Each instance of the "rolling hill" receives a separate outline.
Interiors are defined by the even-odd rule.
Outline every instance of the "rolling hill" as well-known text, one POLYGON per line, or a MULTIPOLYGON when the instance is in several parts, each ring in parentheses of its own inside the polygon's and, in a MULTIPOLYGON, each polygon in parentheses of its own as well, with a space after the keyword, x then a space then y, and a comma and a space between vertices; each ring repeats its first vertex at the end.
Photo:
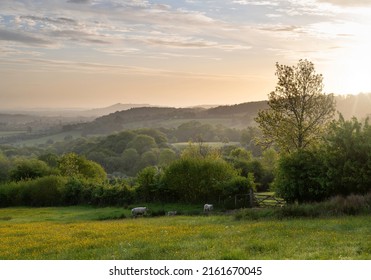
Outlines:
MULTIPOLYGON (((104 108, 81 111, 80 116, 85 115, 85 122, 82 118, 74 123, 71 118, 67 121, 56 118, 43 118, 55 123, 57 120, 59 125, 42 132, 43 138, 59 134, 61 138, 72 134, 74 137, 94 135, 106 135, 127 129, 150 128, 162 128, 171 129, 176 128, 187 122, 196 121, 203 124, 220 125, 230 128, 242 129, 247 127, 256 125, 254 120, 259 110, 267 108, 267 100, 232 105, 212 106, 199 106, 187 108, 161 107, 155 107, 145 104, 117 104, 104 108), (99 116, 95 118, 92 116, 99 116)), ((347 119, 354 116, 361 120, 371 115, 371 94, 365 94, 341 96, 336 96, 337 111, 347 119)), ((6 134, 1 136, 1 143, 10 143, 33 139, 37 139, 38 134, 18 134, 18 131, 16 136, 10 137, 6 134)), ((32 126, 35 116, 29 117, 23 115, 13 116, 13 123, 22 119, 25 123, 25 118, 32 121, 26 124, 35 132, 32 126)), ((9 115, 0 116, 0 125, 3 118, 3 131, 9 122, 9 115)), ((24 123, 17 129, 27 131, 24 123)))

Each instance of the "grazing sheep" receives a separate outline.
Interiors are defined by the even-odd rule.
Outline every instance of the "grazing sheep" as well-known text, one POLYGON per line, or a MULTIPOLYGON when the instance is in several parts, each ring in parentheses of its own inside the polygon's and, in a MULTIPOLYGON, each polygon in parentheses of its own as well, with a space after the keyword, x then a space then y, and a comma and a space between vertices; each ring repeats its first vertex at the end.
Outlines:
POLYGON ((168 211, 167 214, 167 216, 173 216, 177 215, 177 211, 168 211))
POLYGON ((137 208, 133 208, 131 211, 133 217, 137 217, 138 215, 142 215, 142 216, 146 214, 148 210, 148 208, 146 207, 135 207, 137 208))
POLYGON ((213 210, 213 205, 211 204, 205 204, 204 207, 204 212, 209 212, 213 210))

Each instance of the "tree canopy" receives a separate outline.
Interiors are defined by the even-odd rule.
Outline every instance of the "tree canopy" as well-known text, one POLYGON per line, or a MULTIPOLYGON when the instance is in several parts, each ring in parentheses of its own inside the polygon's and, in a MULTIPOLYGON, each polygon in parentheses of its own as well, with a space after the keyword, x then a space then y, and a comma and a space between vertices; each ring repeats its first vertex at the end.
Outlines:
POLYGON ((325 125, 333 117, 335 110, 335 104, 333 94, 327 95, 322 92, 323 88, 323 75, 315 73, 314 64, 306 60, 300 60, 296 66, 291 66, 276 64, 276 74, 278 81, 275 91, 270 93, 268 102, 269 108, 258 113, 256 120, 263 134, 261 144, 266 147, 274 144, 283 151, 290 152, 307 148, 318 141, 325 125))

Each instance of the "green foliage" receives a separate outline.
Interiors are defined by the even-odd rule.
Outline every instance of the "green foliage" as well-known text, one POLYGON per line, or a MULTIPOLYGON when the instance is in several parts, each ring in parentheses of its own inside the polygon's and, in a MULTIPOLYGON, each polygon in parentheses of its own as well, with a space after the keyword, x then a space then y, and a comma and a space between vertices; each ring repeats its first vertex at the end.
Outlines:
POLYGON ((231 157, 243 160, 250 161, 252 159, 252 155, 250 151, 247 151, 246 149, 239 147, 234 149, 230 152, 230 155, 231 157))
POLYGON ((133 140, 136 136, 135 132, 129 131, 124 131, 117 134, 113 134, 108 136, 99 143, 99 146, 101 150, 105 149, 113 151, 113 152, 118 154, 123 152, 127 147, 129 142, 133 140))
POLYGON ((76 205, 90 205, 101 206, 128 205, 134 202, 135 196, 135 191, 124 181, 117 181, 111 184, 104 182, 100 183, 81 177, 71 177, 67 178, 61 176, 51 175, 31 180, 5 183, 0 186, 0 207, 19 206, 32 206, 36 207, 47 206, 76 205))
POLYGON ((12 163, 9 161, 7 157, 0 152, 0 183, 8 181, 10 178, 10 171, 13 167, 12 163))
MULTIPOLYGON (((109 206, 128 205, 134 202, 134 192, 125 184, 119 184, 112 185, 108 184, 90 184, 88 190, 90 191, 91 199, 90 201, 92 205, 101 206, 109 206)), ((86 196, 86 190, 85 193, 86 196)))
POLYGON ((144 152, 141 156, 140 161, 138 165, 138 169, 140 170, 144 168, 149 166, 153 166, 157 165, 158 161, 159 151, 158 149, 152 149, 152 150, 144 152))
POLYGON ((43 161, 49 165, 47 166, 53 167, 51 168, 56 168, 58 166, 59 156, 53 153, 44 153, 46 154, 42 154, 39 156, 38 157, 39 160, 43 161))
POLYGON ((146 135, 153 138, 154 139, 157 146, 161 148, 164 148, 168 146, 168 140, 166 134, 163 133, 156 129, 146 128, 142 128, 134 131, 136 134, 141 135, 146 135))
POLYGON ((292 203, 296 201, 300 203, 307 202, 319 201, 327 198, 330 194, 326 186, 323 173, 326 168, 320 154, 312 151, 300 150, 281 157, 278 166, 276 178, 274 184, 277 195, 285 199, 288 203, 292 203))
POLYGON ((333 121, 330 126, 325 140, 321 146, 305 151, 297 151, 291 154, 282 156, 279 162, 275 183, 277 193, 287 201, 292 202, 296 201, 301 202, 319 201, 335 195, 365 194, 371 190, 371 128, 366 120, 363 124, 354 118, 346 122, 341 115, 338 121, 333 121))
POLYGON ((9 183, 4 183, 0 184, 0 207, 18 206, 23 204, 20 196, 20 191, 21 185, 20 187, 20 182, 7 182, 9 183))
POLYGON ((363 196, 361 195, 352 195, 345 197, 338 195, 322 202, 286 205, 285 207, 275 208, 247 209, 239 211, 235 215, 236 220, 255 220, 274 219, 311 218, 332 217, 350 215, 369 215, 371 212, 371 192, 363 196))
POLYGON ((183 150, 181 154, 181 158, 186 158, 203 159, 207 159, 205 158, 212 159, 219 159, 221 158, 221 154, 219 149, 218 148, 214 148, 202 142, 195 144, 191 142, 188 142, 188 146, 183 150))
POLYGON ((138 189, 137 192, 140 200, 146 202, 150 202, 160 200, 160 201, 165 198, 161 196, 163 191, 161 187, 160 181, 162 173, 156 168, 152 166, 151 167, 147 167, 143 169, 138 173, 137 178, 138 189))
POLYGON ((333 117, 335 110, 334 95, 326 95, 322 93, 323 86, 322 79, 322 75, 316 74, 313 63, 306 60, 300 60, 297 66, 290 67, 290 66, 276 64, 276 74, 278 81, 275 91, 270 93, 268 104, 270 109, 260 111, 256 120, 263 134, 261 141, 262 146, 276 145, 283 151, 290 152, 307 148, 316 144, 319 140, 326 124, 333 117))
POLYGON ((21 193, 25 205, 34 206, 57 206, 63 204, 62 197, 63 188, 65 184, 65 178, 58 176, 48 176, 40 178, 28 182, 24 182, 25 186, 23 194, 21 193))
POLYGON ((52 169, 43 161, 36 159, 32 158, 34 159, 17 159, 14 164, 14 168, 10 171, 10 179, 16 181, 27 180, 45 176, 54 173, 52 169))
POLYGON ((177 159, 177 155, 176 154, 173 150, 168 148, 163 148, 165 149, 161 149, 159 157, 159 162, 158 162, 160 166, 166 166, 170 164, 177 159))
POLYGON ((325 147, 327 172, 327 178, 329 190, 334 194, 347 195, 352 194, 365 194, 371 190, 371 128, 367 119, 363 124, 355 118, 346 122, 341 115, 339 120, 332 123, 328 135, 325 147))
POLYGON ((105 180, 107 176, 106 172, 104 170, 98 163, 88 160, 84 157, 78 155, 74 153, 69 153, 62 156, 59 162, 59 169, 62 175, 70 177, 79 176, 96 180, 97 182, 101 182, 105 180))
POLYGON ((51 175, 31 180, 7 183, 0 186, 0 196, 1 200, 0 204, 2 207, 13 206, 56 206, 63 205, 62 195, 64 190, 66 179, 60 176, 51 175))
POLYGON ((255 182, 252 174, 250 172, 250 177, 248 178, 240 176, 236 176, 227 181, 221 185, 223 194, 223 197, 229 197, 240 194, 247 194, 249 191, 249 189, 253 189, 257 186, 255 186, 255 182))
POLYGON ((153 137, 146 135, 138 134, 133 140, 128 143, 128 148, 134 148, 140 155, 149 150, 156 147, 157 146, 155 141, 153 137))
POLYGON ((135 166, 140 157, 136 149, 132 148, 128 148, 130 149, 126 149, 122 154, 122 156, 125 162, 125 169, 129 169, 130 167, 135 166))
POLYGON ((65 186, 64 199, 64 205, 83 205, 106 206, 118 206, 127 205, 134 202, 135 193, 133 189, 129 187, 126 181, 122 180, 117 181, 111 184, 106 183, 108 182, 99 183, 83 178, 79 178, 73 177, 69 178, 65 186))
POLYGON ((204 203, 208 201, 216 201, 222 194, 221 186, 230 180, 234 177, 238 176, 238 172, 230 165, 222 159, 202 158, 184 157, 174 162, 165 170, 163 180, 165 188, 171 191, 174 199, 185 202, 198 203, 204 203))
POLYGON ((262 152, 262 150, 260 146, 256 144, 256 139, 260 139, 262 135, 261 130, 257 127, 248 127, 248 128, 241 131, 240 142, 241 144, 255 156, 260 156, 262 152))
POLYGON ((260 192, 269 190, 274 179, 274 174, 277 160, 278 156, 276 151, 272 149, 268 149, 264 151, 262 156, 258 157, 254 157, 250 151, 242 147, 231 147, 231 149, 226 149, 223 153, 223 158, 228 162, 236 169, 240 171, 240 175, 246 178, 253 176, 254 178, 254 189, 260 192))

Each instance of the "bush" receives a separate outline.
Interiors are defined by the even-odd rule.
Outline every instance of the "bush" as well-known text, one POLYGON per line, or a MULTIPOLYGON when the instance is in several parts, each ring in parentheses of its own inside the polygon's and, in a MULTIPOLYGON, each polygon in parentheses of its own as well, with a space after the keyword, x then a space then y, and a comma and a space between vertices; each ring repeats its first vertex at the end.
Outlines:
POLYGON ((32 180, 28 180, 16 182, 12 182, 4 184, 0 186, 0 207, 17 206, 58 206, 64 204, 63 197, 64 189, 66 182, 66 178, 59 176, 51 175, 32 180))
POLYGON ((326 162, 328 187, 334 195, 341 195, 346 196, 352 194, 359 194, 363 195, 371 191, 371 128, 368 119, 362 124, 355 118, 346 121, 341 115, 339 120, 332 123, 327 137, 327 141, 325 147, 325 155, 326 162))
POLYGON ((14 182, 10 182, 8 183, 3 183, 0 187, 0 207, 5 207, 16 206, 21 205, 20 190, 21 187, 19 183, 14 182))
POLYGON ((180 201, 190 203, 201 203, 217 201, 222 192, 221 186, 222 186, 233 178, 238 176, 238 172, 229 164, 222 159, 198 158, 186 157, 174 162, 165 170, 162 182, 166 190, 171 191, 174 201, 180 201))
POLYGON ((43 161, 36 159, 24 159, 20 160, 20 159, 16 161, 15 166, 10 172, 10 179, 14 181, 17 181, 33 179, 53 174, 53 170, 43 161))
POLYGON ((320 152, 306 151, 300 150, 288 155, 282 156, 279 162, 276 178, 274 184, 275 190, 278 196, 283 198, 289 203, 300 202, 298 203, 321 201, 329 197, 329 193, 326 184, 324 170, 326 170, 320 152))
POLYGON ((59 162, 58 168, 63 176, 72 177, 80 177, 88 179, 93 179, 98 182, 102 182, 107 179, 107 175, 103 168, 97 163, 93 161, 89 160, 82 156, 80 156, 74 153, 69 153, 62 156, 59 162))
POLYGON ((326 208, 330 211, 334 212, 334 214, 338 214, 355 215, 369 212, 371 209, 371 192, 364 196, 360 195, 355 195, 353 194, 349 196, 345 197, 339 195, 330 199, 326 204, 326 208))
POLYGON ((24 186, 21 191, 22 200, 24 205, 41 207, 42 206, 59 206, 63 204, 62 195, 66 180, 64 177, 52 175, 40 178, 30 181, 23 181, 24 186))
POLYGON ((67 178, 65 177, 53 175, 35 179, 16 182, 12 182, 0 185, 0 207, 19 206, 33 206, 37 207, 48 206, 75 205, 115 206, 127 205, 133 203, 135 195, 135 191, 128 186, 125 182, 118 182, 112 185, 107 183, 101 183, 99 184, 94 181, 76 177, 67 178))
POLYGON ((105 184, 99 185, 90 185, 91 191, 91 204, 98 206, 119 206, 131 204, 133 201, 134 191, 129 189, 126 185, 120 184, 113 185, 105 184))
POLYGON ((88 204, 89 198, 88 201, 84 201, 83 196, 84 182, 88 181, 81 178, 71 177, 67 179, 67 181, 64 188, 63 196, 63 200, 65 205, 73 205, 84 204, 88 204))

